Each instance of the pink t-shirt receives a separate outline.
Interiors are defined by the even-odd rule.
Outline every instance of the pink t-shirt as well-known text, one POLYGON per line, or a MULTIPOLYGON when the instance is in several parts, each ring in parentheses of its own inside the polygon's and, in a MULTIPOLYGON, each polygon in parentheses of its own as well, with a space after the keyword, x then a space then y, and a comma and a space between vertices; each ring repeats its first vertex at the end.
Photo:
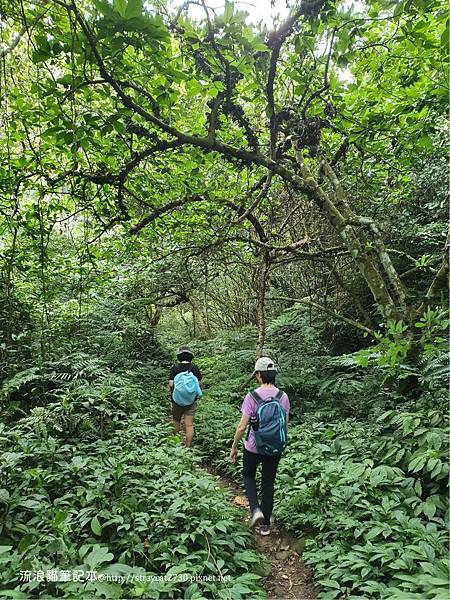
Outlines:
MULTIPOLYGON (((248 393, 244 399, 241 409, 242 414, 250 418, 251 416, 255 415, 257 407, 256 401, 248 393)), ((275 397, 279 390, 277 387, 264 387, 260 386, 255 390, 263 401, 275 397)), ((249 452, 257 453, 256 441, 253 429, 250 427, 249 437, 244 442, 244 446, 249 452)), ((288 395, 284 392, 279 402, 285 410, 287 415, 289 414, 290 406, 288 395)))

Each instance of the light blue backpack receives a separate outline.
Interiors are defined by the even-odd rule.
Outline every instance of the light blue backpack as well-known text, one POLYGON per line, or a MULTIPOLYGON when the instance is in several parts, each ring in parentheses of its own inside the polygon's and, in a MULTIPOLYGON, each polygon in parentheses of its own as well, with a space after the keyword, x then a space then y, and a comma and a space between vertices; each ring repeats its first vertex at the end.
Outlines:
POLYGON ((186 371, 177 374, 174 379, 173 401, 180 406, 189 406, 197 399, 195 398, 202 396, 202 392, 197 378, 191 371, 186 371))

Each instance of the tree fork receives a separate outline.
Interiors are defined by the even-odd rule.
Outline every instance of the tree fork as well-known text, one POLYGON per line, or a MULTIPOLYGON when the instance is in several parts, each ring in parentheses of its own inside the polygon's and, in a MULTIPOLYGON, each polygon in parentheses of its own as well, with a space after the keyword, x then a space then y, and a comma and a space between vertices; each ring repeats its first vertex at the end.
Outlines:
POLYGON ((338 201, 337 205, 345 217, 350 222, 354 222, 358 225, 368 228, 371 233, 380 264, 386 275, 389 283, 396 295, 399 303, 399 307, 402 313, 406 318, 409 313, 406 304, 406 292, 403 284, 391 260, 383 241, 380 231, 372 219, 356 215, 348 203, 344 189, 335 172, 325 159, 321 165, 321 169, 332 185, 338 201))
MULTIPOLYGON (((365 251, 360 240, 349 222, 331 199, 319 185, 312 173, 305 163, 301 151, 297 150, 296 155, 302 178, 308 188, 308 195, 325 215, 330 223, 334 227, 345 244, 356 263, 384 317, 397 319, 403 316, 396 305, 380 272, 365 251)), ((346 213, 345 204, 341 204, 346 213)))

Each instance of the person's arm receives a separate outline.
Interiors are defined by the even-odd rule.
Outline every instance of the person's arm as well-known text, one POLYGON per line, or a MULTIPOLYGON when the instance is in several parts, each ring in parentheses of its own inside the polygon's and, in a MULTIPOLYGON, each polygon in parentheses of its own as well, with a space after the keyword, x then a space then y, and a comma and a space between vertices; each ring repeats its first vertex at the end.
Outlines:
POLYGON ((170 391, 172 391, 174 387, 174 379, 176 374, 175 369, 175 367, 172 367, 170 370, 169 376, 168 387, 170 391))
POLYGON ((232 463, 236 461, 238 445, 245 432, 249 422, 249 418, 247 415, 243 414, 237 426, 229 458, 232 463))
POLYGON ((286 430, 288 429, 289 419, 290 408, 290 404, 289 399, 287 394, 285 392, 286 400, 286 404, 285 408, 286 414, 286 430))
POLYGON ((192 371, 197 378, 199 382, 199 384, 202 380, 202 374, 198 366, 196 365, 192 365, 192 371))
POLYGON ((192 364, 191 371, 196 377, 198 382, 199 388, 199 393, 195 399, 199 400, 203 394, 203 387, 201 384, 202 379, 202 375, 200 370, 198 366, 194 364, 192 364))

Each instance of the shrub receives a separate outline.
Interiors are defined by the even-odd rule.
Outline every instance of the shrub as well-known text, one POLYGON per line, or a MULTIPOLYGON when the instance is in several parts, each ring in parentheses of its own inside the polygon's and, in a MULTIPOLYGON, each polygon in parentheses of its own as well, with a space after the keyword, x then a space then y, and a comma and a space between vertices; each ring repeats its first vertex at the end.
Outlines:
POLYGON ((144 419, 135 415, 128 421, 118 422, 112 438, 78 443, 63 442, 49 435, 41 437, 26 422, 0 434, 1 463, 0 508, 5 516, 0 527, 0 582, 7 595, 85 596, 168 598, 215 598, 265 597, 258 585, 259 575, 255 572, 262 557, 248 547, 251 539, 238 511, 212 477, 197 469, 193 456, 180 447, 178 438, 168 436, 167 426, 161 422, 160 412, 156 406, 145 409, 149 416, 144 419), (153 577, 154 581, 125 581, 121 583, 98 581, 44 581, 18 582, 20 571, 48 571, 66 569, 103 573, 153 577), (216 581, 183 580, 195 576, 214 576, 216 581))
MULTIPOLYGON (((418 411, 411 412, 387 411, 374 422, 363 422, 348 418, 337 421, 321 420, 309 414, 302 423, 289 426, 289 444, 280 463, 275 500, 276 517, 288 528, 303 536, 313 530, 315 536, 306 542, 305 559, 314 568, 317 581, 323 587, 322 598, 445 598, 448 581, 446 562, 448 532, 445 525, 448 519, 447 481, 449 470, 446 458, 448 451, 448 424, 438 411, 418 411)), ((240 464, 234 465, 228 462, 228 455, 239 414, 235 407, 216 395, 214 388, 200 405, 196 427, 196 440, 212 464, 240 481, 240 464)))

